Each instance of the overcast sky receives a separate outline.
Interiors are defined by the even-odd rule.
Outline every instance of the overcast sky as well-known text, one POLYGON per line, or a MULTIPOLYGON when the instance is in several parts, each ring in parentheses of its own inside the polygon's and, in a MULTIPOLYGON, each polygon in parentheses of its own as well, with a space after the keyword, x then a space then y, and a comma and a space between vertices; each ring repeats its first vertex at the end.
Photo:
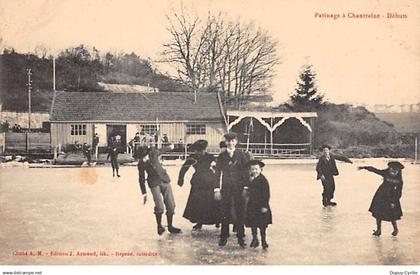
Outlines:
MULTIPOLYGON (((195 1, 183 1, 184 5, 201 15, 205 15, 207 11, 216 12, 223 12, 233 19, 239 17, 244 20, 251 20, 268 31, 279 43, 279 53, 283 63, 278 67, 272 90, 276 102, 286 100, 295 87, 300 67, 308 60, 316 69, 319 89, 331 102, 342 103, 388 104, 406 104, 420 102, 420 1, 389 0, 365 1, 354 0, 334 1, 229 0, 197 0, 195 1), (364 18, 347 18, 350 12, 385 15, 379 19, 364 18), (345 19, 318 18, 314 15, 318 13, 347 15, 345 19), (386 19, 387 12, 407 15, 404 19, 386 19)), ((42 44, 53 51, 83 43, 91 46, 95 46, 101 51, 114 50, 133 51, 142 56, 157 60, 163 44, 168 38, 165 15, 180 7, 180 1, 156 0, 71 0, 35 0, 21 1, 0 0, 0 35, 7 46, 11 46, 20 51, 32 51, 36 45, 42 44)))

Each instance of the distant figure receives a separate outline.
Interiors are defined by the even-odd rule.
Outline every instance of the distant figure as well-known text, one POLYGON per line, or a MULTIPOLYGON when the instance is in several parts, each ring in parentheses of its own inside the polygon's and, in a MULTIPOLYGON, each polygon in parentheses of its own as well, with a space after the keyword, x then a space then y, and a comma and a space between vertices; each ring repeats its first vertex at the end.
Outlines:
POLYGON ((115 142, 115 143, 120 144, 121 142, 121 136, 118 132, 118 134, 116 134, 114 138, 115 142))
POLYGON ((193 227, 193 231, 201 229, 203 224, 218 224, 220 221, 220 214, 217 207, 217 203, 214 199, 214 194, 213 187, 217 181, 212 165, 215 165, 215 157, 212 155, 207 153, 206 149, 209 143, 205 140, 198 140, 191 146, 191 150, 195 152, 188 158, 180 169, 178 180, 178 184, 181 188, 184 183, 184 178, 186 173, 191 166, 194 167, 195 171, 191 179, 191 187, 188 199, 183 216, 191 222, 196 223, 193 227))
POLYGON ((169 143, 169 139, 167 135, 168 134, 163 134, 162 140, 162 144, 163 146, 167 146, 169 143))
POLYGON ((87 158, 88 162, 89 167, 91 164, 91 150, 90 146, 86 143, 85 142, 82 146, 82 149, 83 155, 87 158))
POLYGON ((6 120, 3 125, 4 131, 7 132, 9 131, 10 124, 9 124, 8 120, 6 120))
POLYGON ((128 144, 130 148, 133 155, 135 155, 136 151, 136 149, 139 145, 140 147, 140 141, 141 141, 139 132, 136 132, 135 135, 132 140, 130 140, 129 144, 128 144))
POLYGON ((145 146, 146 144, 147 136, 146 138, 146 134, 142 129, 139 134, 140 142, 140 146, 145 146))
POLYGON ((93 139, 93 148, 97 148, 96 147, 99 143, 100 140, 99 137, 98 133, 95 133, 93 139))
POLYGON ((258 227, 260 231, 261 239, 263 249, 268 249, 268 244, 266 240, 266 229, 269 224, 272 224, 272 213, 269 205, 270 193, 269 183, 265 176, 261 173, 262 169, 265 165, 262 161, 256 160, 250 160, 248 164, 250 176, 248 186, 248 199, 245 224, 247 227, 251 227, 252 233, 252 239, 250 247, 255 248, 259 246, 259 241, 257 235, 258 227))
POLYGON ((184 152, 185 150, 185 144, 182 138, 180 138, 177 144, 177 150, 175 151, 180 152, 184 152))
POLYGON ((140 136, 139 132, 136 132, 134 137, 133 140, 135 143, 139 143, 140 141, 140 136))
POLYGON ((154 146, 157 147, 158 145, 159 140, 159 136, 158 133, 155 133, 154 136, 154 146))
POLYGON ((112 172, 114 178, 116 173, 117 177, 121 177, 119 173, 119 168, 118 157, 119 151, 118 153, 118 148, 115 144, 114 146, 109 147, 109 153, 108 151, 107 161, 110 157, 111 160, 112 172))
POLYGON ((404 167, 399 161, 390 161, 388 164, 388 169, 381 170, 370 166, 362 166, 357 168, 360 170, 364 169, 377 174, 383 177, 383 182, 377 190, 372 200, 369 210, 376 219, 377 227, 373 234, 375 236, 381 236, 381 224, 382 220, 391 222, 393 226, 393 230, 392 235, 397 237, 398 233, 397 221, 403 216, 400 201, 402 194, 403 183, 402 174, 402 170, 404 167))
POLYGON ((331 147, 328 145, 324 145, 319 149, 322 150, 323 154, 319 159, 316 168, 317 176, 317 180, 321 180, 323 187, 322 199, 322 203, 324 207, 329 206, 336 206, 338 203, 330 201, 334 198, 335 186, 334 176, 340 175, 339 174, 336 164, 336 159, 342 161, 349 163, 353 162, 346 157, 334 155, 330 154, 331 147))
POLYGON ((77 140, 76 140, 73 145, 72 151, 75 152, 77 152, 82 149, 82 145, 79 144, 77 140))

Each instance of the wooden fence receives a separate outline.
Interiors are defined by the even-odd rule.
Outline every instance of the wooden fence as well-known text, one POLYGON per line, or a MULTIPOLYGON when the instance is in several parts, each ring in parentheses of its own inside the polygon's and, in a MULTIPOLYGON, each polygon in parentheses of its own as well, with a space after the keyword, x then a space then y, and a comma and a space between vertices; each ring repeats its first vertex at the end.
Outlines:
POLYGON ((5 153, 30 153, 34 154, 39 153, 41 154, 52 153, 51 146, 51 138, 50 133, 18 133, 9 132, 5 133, 4 150, 5 153))

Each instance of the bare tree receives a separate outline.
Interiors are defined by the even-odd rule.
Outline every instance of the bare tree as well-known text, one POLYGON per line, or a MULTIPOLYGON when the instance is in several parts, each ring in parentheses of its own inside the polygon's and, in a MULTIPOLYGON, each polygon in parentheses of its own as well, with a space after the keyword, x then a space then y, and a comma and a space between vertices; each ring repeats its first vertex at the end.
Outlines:
POLYGON ((190 17, 182 11, 167 16, 170 39, 164 46, 163 56, 165 62, 168 62, 177 69, 177 79, 195 92, 205 91, 212 92, 220 92, 223 100, 226 105, 237 108, 251 100, 255 96, 265 94, 270 86, 275 67, 280 62, 277 53, 277 43, 269 34, 251 23, 244 24, 239 21, 234 22, 227 19, 220 14, 216 15, 209 14, 205 21, 196 16, 190 17))

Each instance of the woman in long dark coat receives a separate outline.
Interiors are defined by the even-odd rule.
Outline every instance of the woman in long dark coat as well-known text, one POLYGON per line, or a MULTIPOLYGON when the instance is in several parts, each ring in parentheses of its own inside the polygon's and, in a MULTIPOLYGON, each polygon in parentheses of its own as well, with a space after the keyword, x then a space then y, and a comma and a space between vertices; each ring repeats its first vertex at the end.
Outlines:
POLYGON ((260 229, 261 239, 263 248, 267 250, 268 246, 266 239, 266 229, 269 224, 272 224, 272 215, 269 203, 270 195, 270 190, 268 181, 265 176, 261 173, 264 163, 258 160, 252 160, 247 163, 250 171, 250 180, 248 184, 248 201, 246 211, 246 216, 245 223, 246 227, 251 227, 253 240, 252 240, 250 246, 254 248, 259 247, 259 242, 257 236, 257 230, 260 229))
POLYGON ((382 170, 369 166, 363 166, 358 169, 363 169, 375 173, 383 177, 383 182, 377 190, 372 200, 369 210, 376 219, 377 223, 377 228, 372 235, 377 236, 381 236, 381 221, 390 221, 393 226, 392 236, 397 236, 398 232, 397 222, 403 215, 401 207, 400 200, 402 193, 403 182, 402 177, 402 170, 404 167, 400 162, 394 161, 388 162, 388 168, 382 170))
POLYGON ((192 165, 194 167, 195 171, 191 179, 191 189, 183 216, 185 218, 196 224, 193 228, 193 230, 197 230, 201 229, 203 224, 217 224, 220 222, 219 217, 219 213, 217 203, 214 199, 214 193, 213 189, 216 178, 212 166, 215 162, 215 158, 206 152, 206 150, 208 143, 206 140, 198 140, 189 148, 195 152, 188 158, 183 165, 179 173, 178 181, 178 185, 182 187, 184 183, 184 178, 185 174, 192 165))

